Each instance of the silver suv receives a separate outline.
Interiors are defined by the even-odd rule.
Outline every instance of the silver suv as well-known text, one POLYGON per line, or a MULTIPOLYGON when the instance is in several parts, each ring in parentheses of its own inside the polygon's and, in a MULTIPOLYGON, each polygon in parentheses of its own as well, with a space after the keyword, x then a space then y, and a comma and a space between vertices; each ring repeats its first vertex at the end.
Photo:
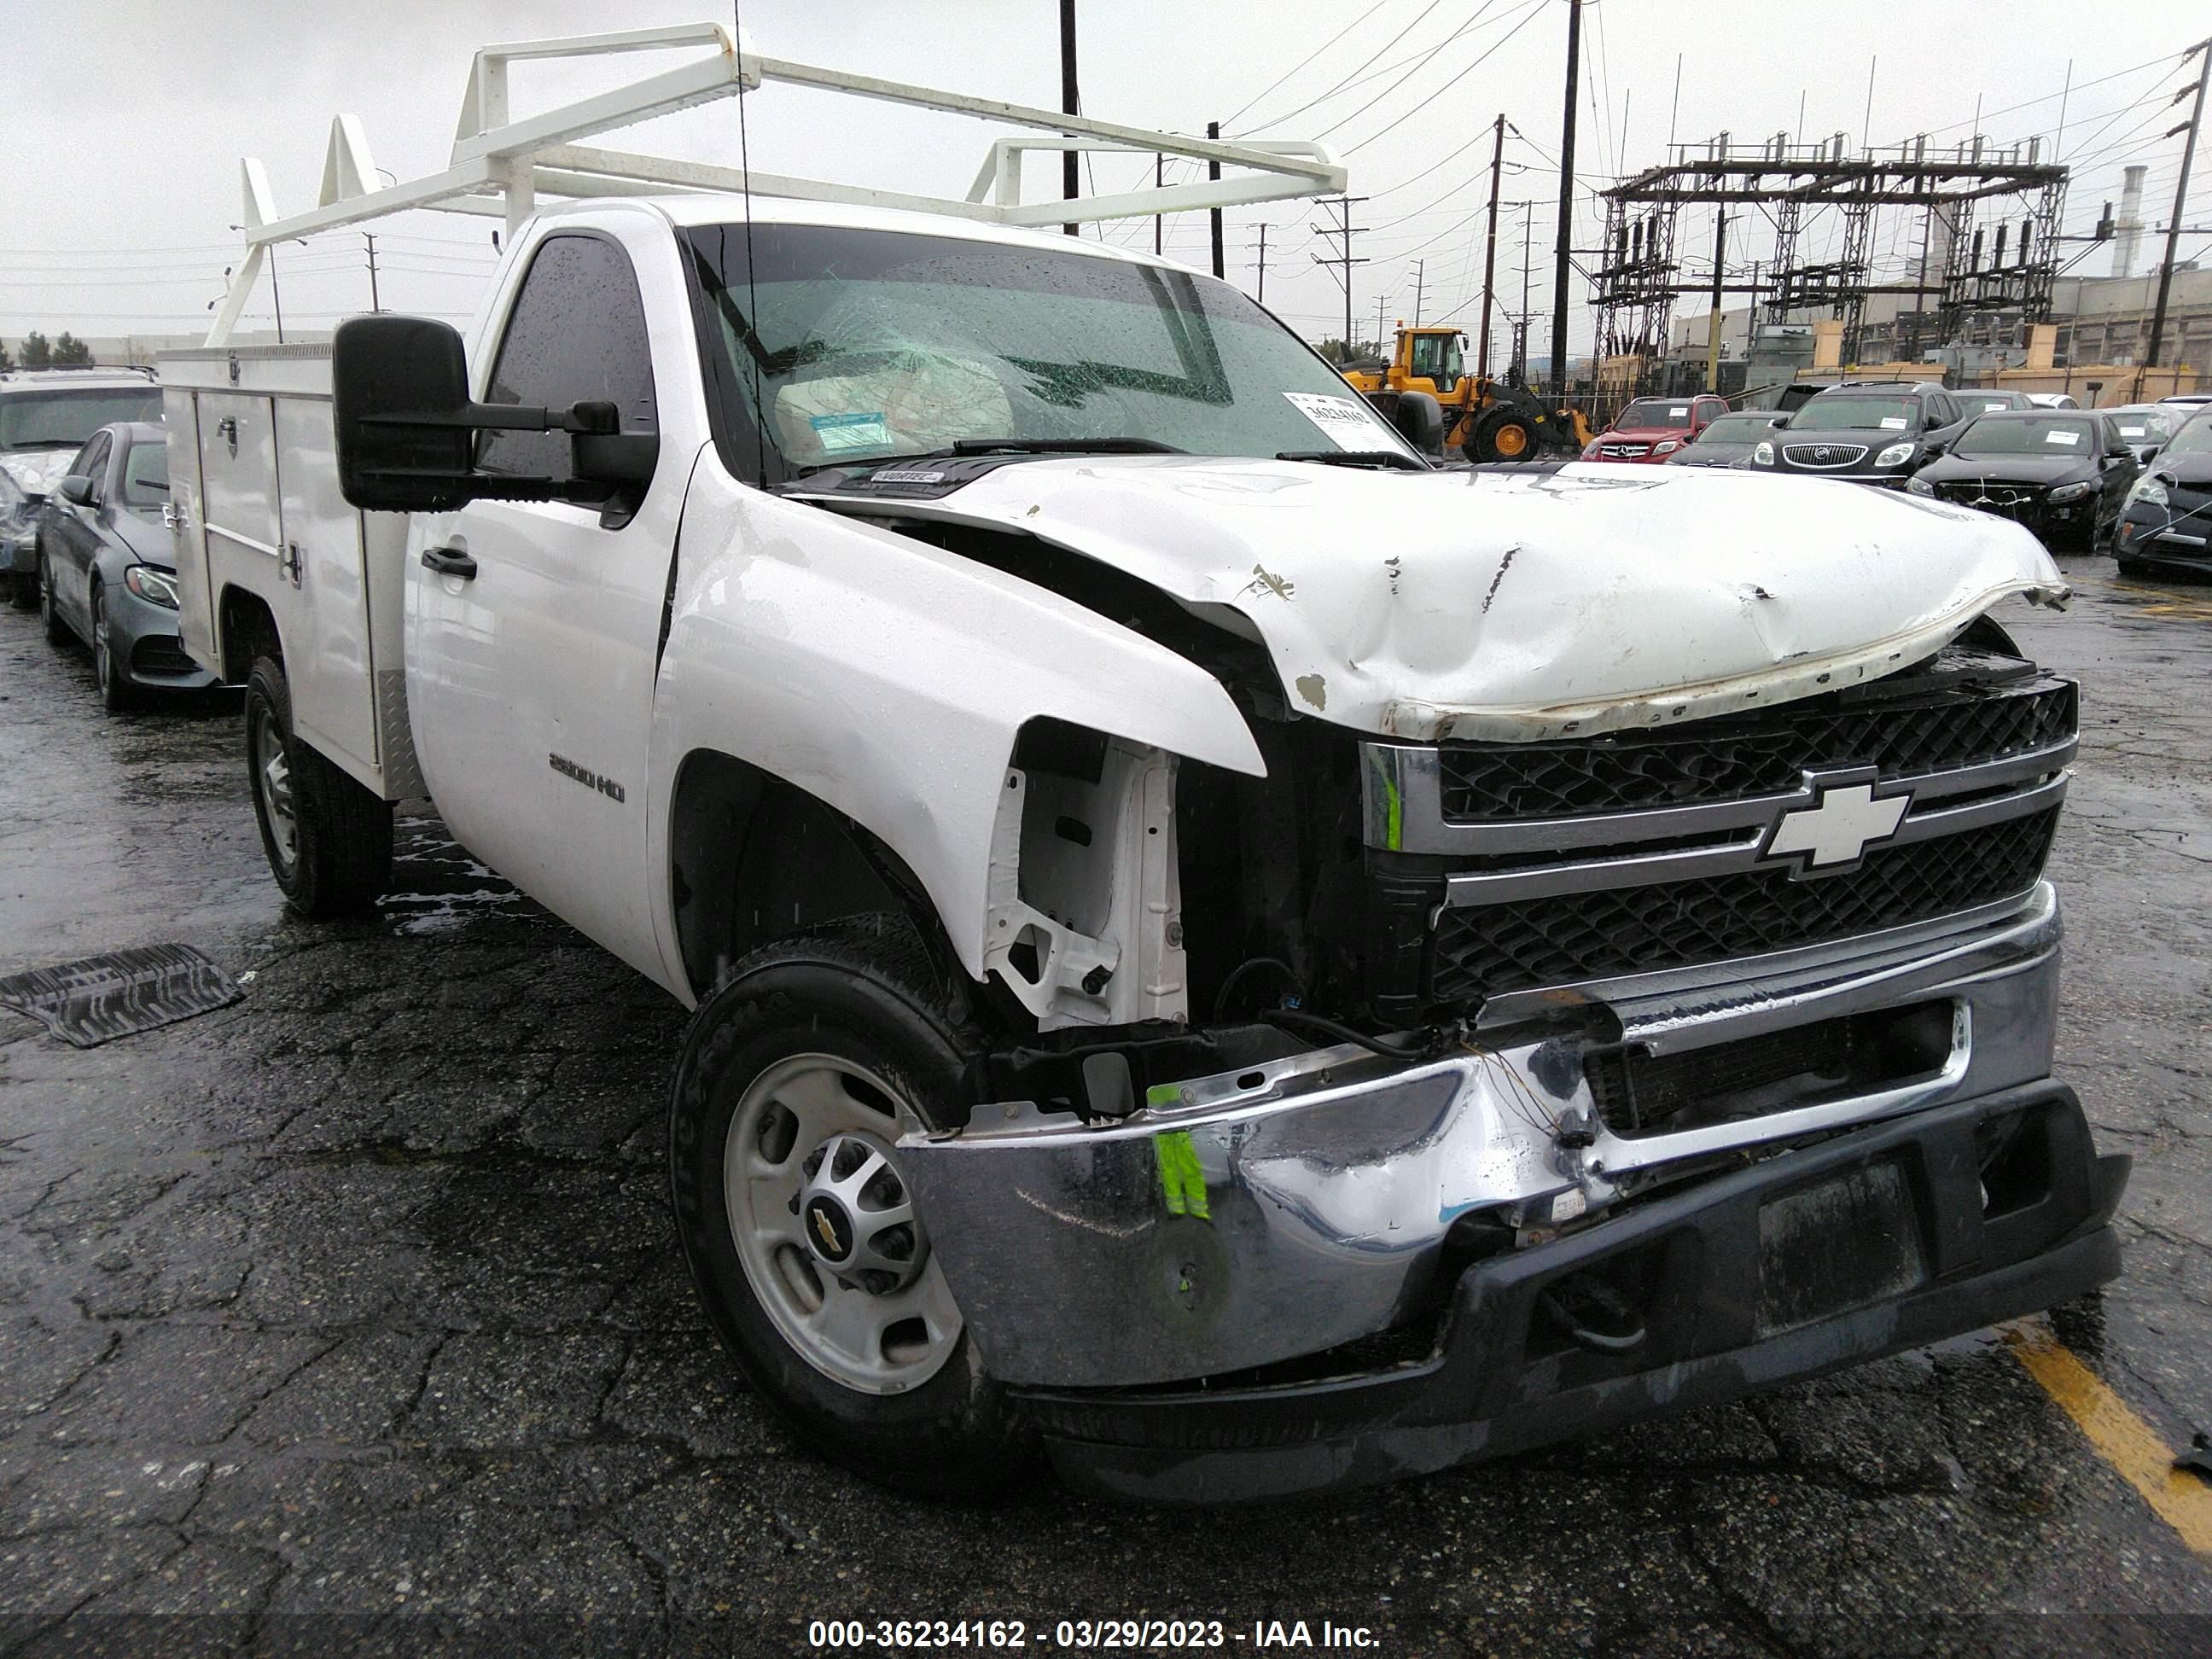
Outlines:
MULTIPOLYGON (((86 367, 0 373, 0 465, 29 499, 25 513, 31 515, 75 456, 99 428, 119 422, 160 422, 162 417, 162 395, 150 368, 86 367)), ((29 536, 0 533, 0 586, 12 586, 20 600, 36 580, 35 556, 29 536)))

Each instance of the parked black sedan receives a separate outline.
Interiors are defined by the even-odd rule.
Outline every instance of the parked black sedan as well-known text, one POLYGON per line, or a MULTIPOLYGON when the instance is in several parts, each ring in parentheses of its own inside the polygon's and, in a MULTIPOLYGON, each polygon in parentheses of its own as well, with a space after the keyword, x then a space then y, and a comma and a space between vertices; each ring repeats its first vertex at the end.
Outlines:
POLYGON ((2115 545, 2120 572, 2124 575, 2147 574, 2154 566, 2176 568, 2200 574, 2212 574, 2212 406, 2186 421, 2163 447, 2129 495, 2115 545))
POLYGON ((90 645, 104 705, 112 711, 129 706, 143 690, 197 690, 216 683, 185 653, 179 639, 173 536, 161 519, 168 497, 167 450, 163 427, 149 422, 118 422, 97 430, 48 495, 37 520, 36 549, 41 610, 49 641, 63 645, 74 635, 90 645))
POLYGON ((1920 470, 1906 486, 1911 492, 1978 508, 2023 523, 2053 552, 2094 552, 2104 546, 2140 473, 2134 453, 2109 416, 2083 410, 1993 411, 1976 417, 1952 442, 1947 454, 1920 470))
POLYGON ((1773 436, 1779 416, 1771 410, 1761 410, 1723 415, 1709 422, 1692 441, 1668 458, 1666 465, 1698 467, 1747 467, 1753 450, 1757 442, 1773 436))

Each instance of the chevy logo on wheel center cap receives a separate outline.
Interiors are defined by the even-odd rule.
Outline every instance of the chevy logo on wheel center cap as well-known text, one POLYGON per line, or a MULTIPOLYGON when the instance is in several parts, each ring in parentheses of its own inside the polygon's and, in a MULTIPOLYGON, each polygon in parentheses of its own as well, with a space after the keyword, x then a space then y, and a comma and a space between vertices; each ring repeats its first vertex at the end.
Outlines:
POLYGON ((831 1261, 842 1261, 850 1255, 852 1245, 845 1219, 836 1206, 825 1198, 817 1197, 807 1206, 806 1217, 809 1227, 818 1242, 818 1253, 831 1261))
POLYGON ((1806 775, 1814 805, 1784 810, 1772 825, 1758 854, 1761 861, 1798 860, 1794 875, 1838 873, 1856 867, 1868 848, 1894 836, 1911 805, 1910 788, 1877 796, 1877 781, 1871 772, 1806 775))

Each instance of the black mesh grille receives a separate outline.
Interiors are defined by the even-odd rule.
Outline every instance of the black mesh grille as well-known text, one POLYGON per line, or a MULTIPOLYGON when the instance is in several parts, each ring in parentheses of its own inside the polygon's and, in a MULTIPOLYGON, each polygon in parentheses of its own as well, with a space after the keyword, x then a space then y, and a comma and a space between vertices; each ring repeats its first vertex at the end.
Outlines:
POLYGON ((1847 704, 1831 694, 1766 711, 1756 725, 1704 722, 1668 732, 1559 744, 1512 745, 1444 744, 1439 749, 1443 809, 1447 818, 1462 822, 1562 817, 1733 799, 1796 790, 1804 771, 1872 766, 1888 781, 1985 763, 2063 743, 2075 730, 2075 690, 2072 684, 2038 678, 2016 690, 1847 704))
POLYGON ((149 636, 139 641, 133 650, 131 661, 134 670, 149 673, 182 674, 195 672, 198 666, 174 636, 149 636))
POLYGON ((2036 880, 2046 856, 2058 813, 2052 810, 1929 841, 1877 849, 1854 872, 1796 881, 1781 867, 1674 883, 1582 891, 1493 906, 1446 908, 1434 934, 1429 989, 1437 1000, 1459 1001, 1516 989, 1694 965, 1784 950, 1939 917, 2021 893, 2036 880))
POLYGON ((1938 1071, 1949 1052, 1953 1007, 1943 1001, 1833 1018, 1678 1053, 1655 1054, 1642 1044, 1598 1051, 1585 1056, 1584 1070, 1601 1116, 1615 1133, 1630 1138, 1783 1111, 1836 1091, 1866 1092, 1938 1071))

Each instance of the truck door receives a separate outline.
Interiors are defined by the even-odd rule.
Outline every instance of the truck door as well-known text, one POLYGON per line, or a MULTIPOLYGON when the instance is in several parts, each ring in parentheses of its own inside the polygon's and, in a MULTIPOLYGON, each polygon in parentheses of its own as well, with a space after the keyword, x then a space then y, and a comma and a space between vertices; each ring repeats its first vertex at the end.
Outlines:
MULTIPOLYGON (((561 502, 477 501, 456 513, 418 518, 409 546, 407 668, 411 719, 424 778, 448 828, 474 854, 597 941, 651 973, 659 967, 647 906, 646 764, 660 617, 689 463, 664 440, 657 472, 629 514, 561 502)), ((596 231, 559 228, 536 244, 512 304, 471 372, 483 401, 562 407, 586 398, 616 403, 625 434, 659 432, 651 340, 688 352, 689 317, 657 317, 651 331, 630 256, 616 239, 596 231)), ((495 473, 573 477, 568 435, 499 431, 480 436, 477 465, 495 473)))

